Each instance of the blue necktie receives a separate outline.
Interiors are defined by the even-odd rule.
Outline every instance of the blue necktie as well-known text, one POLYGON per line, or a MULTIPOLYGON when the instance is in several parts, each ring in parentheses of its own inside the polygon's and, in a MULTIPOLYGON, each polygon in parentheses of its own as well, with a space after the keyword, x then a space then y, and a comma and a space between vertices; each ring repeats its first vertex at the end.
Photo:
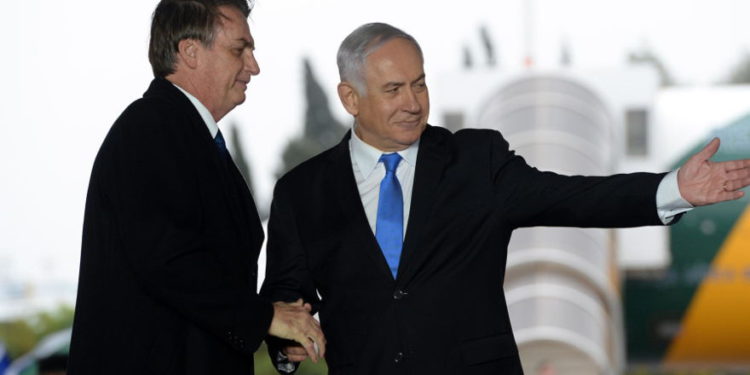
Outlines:
POLYGON ((215 142, 222 156, 227 157, 228 155, 228 151, 227 149, 225 140, 220 130, 219 129, 214 139, 215 142))
POLYGON ((397 153, 390 154, 383 154, 380 159, 384 164, 386 169, 386 173, 380 184, 377 218, 376 223, 376 238, 385 257, 395 280, 397 274, 399 262, 403 244, 403 200, 401 187, 395 173, 402 156, 397 153))

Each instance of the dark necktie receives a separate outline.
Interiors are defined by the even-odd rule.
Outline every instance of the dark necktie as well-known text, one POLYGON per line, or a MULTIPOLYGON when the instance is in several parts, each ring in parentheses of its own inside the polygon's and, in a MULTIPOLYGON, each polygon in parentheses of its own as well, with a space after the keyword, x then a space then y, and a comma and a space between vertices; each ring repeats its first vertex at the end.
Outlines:
POLYGON ((229 154, 227 149, 225 140, 220 130, 219 129, 214 139, 215 142, 222 156, 227 157, 229 154))
POLYGON ((392 153, 390 154, 383 154, 380 159, 383 163, 386 169, 386 173, 380 184, 377 218, 376 223, 376 238, 385 257, 394 278, 395 279, 397 274, 399 262, 403 244, 403 200, 401 187, 395 173, 401 158, 398 153, 392 153))

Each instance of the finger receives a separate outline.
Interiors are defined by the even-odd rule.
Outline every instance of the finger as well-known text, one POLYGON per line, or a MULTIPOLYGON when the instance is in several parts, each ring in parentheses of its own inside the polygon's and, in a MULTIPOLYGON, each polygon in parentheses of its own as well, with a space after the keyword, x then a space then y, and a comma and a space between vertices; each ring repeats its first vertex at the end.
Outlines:
POLYGON ((750 177, 750 169, 737 169, 739 170, 734 170, 729 172, 726 174, 726 178, 731 182, 740 182, 745 179, 749 177, 750 177))
POLYGON ((725 200, 736 200, 741 198, 744 196, 744 192, 739 190, 735 190, 737 191, 732 191, 725 193, 728 195, 728 199, 725 200))
POLYGON ((315 364, 316 362, 317 364, 318 358, 317 354, 314 348, 314 344, 312 340, 311 341, 308 337, 304 337, 299 340, 300 344, 302 344, 307 354, 315 364))
POLYGON ((324 357, 326 344, 326 339, 322 332, 318 329, 309 332, 308 336, 317 346, 318 354, 321 358, 324 357))
POLYGON ((318 342, 318 354, 319 354, 321 358, 325 358, 326 346, 327 342, 324 336, 319 344, 318 342))
POLYGON ((304 302, 302 298, 300 298, 295 301, 296 302, 291 303, 291 305, 296 306, 303 306, 304 302))
POLYGON ((290 355, 306 355, 306 352, 304 348, 299 346, 289 346, 285 348, 284 347, 285 353, 285 354, 290 355))
POLYGON ((746 177, 744 178, 736 179, 727 181, 724 185, 724 190, 728 192, 732 192, 746 187, 750 184, 750 177, 746 177))
POLYGON ((294 362, 301 362, 307 359, 309 357, 305 354, 301 355, 288 355, 287 357, 289 361, 294 362))
POLYGON ((736 160, 721 162, 720 163, 723 169, 728 172, 740 170, 746 170, 750 169, 750 159, 744 159, 740 160, 736 160))
POLYGON ((309 303, 304 303, 303 307, 307 312, 311 312, 312 308, 311 304, 309 303))
POLYGON ((718 151, 720 144, 719 138, 715 137, 701 150, 695 156, 700 158, 700 160, 708 160, 718 151))
POLYGON ((717 195, 714 201, 709 201, 708 204, 718 203, 721 202, 735 200, 742 198, 744 196, 744 192, 739 190, 735 190, 737 191, 726 191, 721 193, 717 195))
POLYGON ((303 347, 297 346, 289 346, 282 349, 282 350, 289 360, 293 362, 300 362, 304 361, 307 357, 306 351, 303 347))

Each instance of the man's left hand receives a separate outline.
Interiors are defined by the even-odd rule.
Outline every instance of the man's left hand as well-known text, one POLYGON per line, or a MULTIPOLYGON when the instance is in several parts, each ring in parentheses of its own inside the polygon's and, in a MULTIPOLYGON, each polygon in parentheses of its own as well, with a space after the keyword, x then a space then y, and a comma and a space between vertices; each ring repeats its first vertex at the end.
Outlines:
POLYGON ((739 190, 750 185, 750 159, 728 161, 724 162, 713 162, 709 160, 719 149, 720 142, 719 138, 714 138, 706 147, 691 157, 680 169, 677 175, 679 191, 683 198, 694 206, 699 206, 712 204, 725 201, 738 199, 744 196, 744 192, 739 190))

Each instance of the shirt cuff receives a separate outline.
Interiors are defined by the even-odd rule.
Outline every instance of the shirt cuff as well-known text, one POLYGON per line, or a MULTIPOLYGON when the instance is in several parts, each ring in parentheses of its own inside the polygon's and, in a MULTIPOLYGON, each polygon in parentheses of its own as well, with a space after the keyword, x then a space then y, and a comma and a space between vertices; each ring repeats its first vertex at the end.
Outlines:
POLYGON ((277 371, 283 374, 291 374, 295 372, 297 368, 297 364, 289 360, 287 356, 280 349, 276 354, 276 359, 277 363, 276 366, 277 371))
POLYGON ((656 195, 656 199, 657 213, 663 224, 668 224, 672 222, 677 215, 689 211, 694 207, 681 196, 679 189, 677 178, 678 169, 669 173, 663 178, 658 187, 656 195))

